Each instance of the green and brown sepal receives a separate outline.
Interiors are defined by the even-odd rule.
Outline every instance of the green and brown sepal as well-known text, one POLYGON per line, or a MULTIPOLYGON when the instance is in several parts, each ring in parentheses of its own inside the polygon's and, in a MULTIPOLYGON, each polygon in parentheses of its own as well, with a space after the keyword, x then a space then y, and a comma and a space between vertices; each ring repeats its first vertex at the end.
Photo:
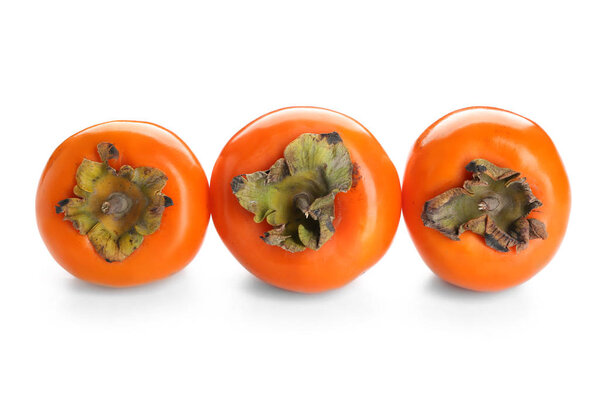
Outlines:
POLYGON ((306 248, 317 250, 332 237, 335 231, 333 222, 335 217, 334 202, 335 196, 341 192, 347 192, 352 186, 353 165, 349 154, 338 132, 324 134, 304 133, 289 144, 284 151, 284 157, 276 161, 269 170, 236 176, 231 183, 231 187, 241 206, 254 214, 254 222, 259 223, 265 220, 274 227, 261 237, 265 243, 280 247, 291 252, 302 251, 306 248))
POLYGON ((524 177, 519 178, 520 173, 507 168, 501 168, 484 159, 475 159, 467 165, 466 169, 473 174, 473 179, 465 181, 462 187, 450 189, 425 203, 421 217, 425 226, 435 229, 451 239, 459 241, 459 235, 466 231, 471 231, 482 236, 489 247, 505 253, 513 246, 519 251, 524 250, 532 239, 547 239, 547 234, 544 223, 534 218, 526 218, 533 210, 542 206, 541 202, 535 197, 524 177))
POLYGON ((125 164, 117 171, 108 164, 108 160, 118 158, 119 154, 114 145, 102 142, 97 147, 101 162, 84 159, 77 169, 76 176, 77 185, 72 190, 77 197, 61 200, 55 207, 56 213, 64 213, 64 219, 70 221, 80 234, 86 235, 98 254, 108 262, 122 261, 130 255, 141 245, 145 236, 154 233, 160 225, 164 209, 173 204, 171 199, 161 193, 167 181, 167 176, 159 169, 148 167, 133 168, 125 164))

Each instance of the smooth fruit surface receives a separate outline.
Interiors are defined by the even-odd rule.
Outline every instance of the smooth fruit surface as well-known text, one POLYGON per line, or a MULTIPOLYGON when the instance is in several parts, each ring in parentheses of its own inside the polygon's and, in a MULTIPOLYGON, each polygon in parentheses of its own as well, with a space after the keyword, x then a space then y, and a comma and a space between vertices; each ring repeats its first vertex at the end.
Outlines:
POLYGON ((499 109, 483 107, 474 107, 456 111, 445 116, 433 124, 418 138, 410 155, 405 171, 403 185, 403 211, 410 234, 422 258, 433 271, 444 280, 461 287, 482 291, 492 291, 504 289, 521 283, 532 277, 548 263, 558 249, 566 230, 570 208, 570 191, 568 178, 558 152, 548 135, 535 123, 519 115, 499 109), (472 232, 464 232, 458 241, 450 239, 439 232, 424 225, 422 215, 425 203, 446 190, 461 186, 472 175, 465 168, 473 159, 485 159, 498 166, 520 172, 542 205, 531 212, 530 216, 544 223, 548 234, 546 239, 532 240, 524 250, 517 252, 514 248, 506 252, 497 251, 487 246, 484 239, 472 232))
POLYGON ((173 274, 188 264, 201 246, 209 219, 207 178, 199 162, 184 142, 173 133, 155 124, 129 121, 115 121, 92 126, 68 138, 52 154, 42 174, 37 191, 36 208, 38 227, 45 244, 58 263, 75 276, 87 281, 108 286, 132 286, 157 280, 173 274), (98 160, 97 145, 103 142, 110 142, 118 149, 119 157, 109 161, 111 167, 117 170, 123 165, 158 168, 169 178, 162 192, 172 200, 174 205, 165 210, 158 230, 145 237, 140 247, 121 262, 108 262, 99 255, 86 236, 81 234, 54 208, 61 200, 74 197, 73 192, 76 182, 75 176, 82 159, 98 160))
POLYGON ((325 109, 306 107, 294 107, 279 110, 265 115, 250 123, 236 134, 225 146, 213 169, 210 193, 213 221, 218 232, 227 247, 240 263, 259 278, 271 284, 285 289, 302 292, 317 292, 339 287, 351 281, 379 260, 389 247, 397 228, 401 211, 401 195, 399 179, 395 168, 381 146, 366 128, 354 120, 342 114, 325 109), (349 153, 354 166, 352 187, 345 193, 339 193, 335 198, 335 218, 333 222, 335 232, 330 240, 317 250, 309 249, 295 253, 265 243, 260 237, 272 227, 265 221, 255 224, 252 214, 239 205, 230 185, 235 176, 267 170, 281 157, 287 145, 304 133, 326 134, 333 132, 338 133, 349 153))

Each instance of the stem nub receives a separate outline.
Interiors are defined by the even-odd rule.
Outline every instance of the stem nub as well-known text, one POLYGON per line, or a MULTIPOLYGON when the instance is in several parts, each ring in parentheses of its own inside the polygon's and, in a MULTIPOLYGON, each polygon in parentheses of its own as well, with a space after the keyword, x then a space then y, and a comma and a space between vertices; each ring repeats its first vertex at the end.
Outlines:
POLYGON ((478 204, 478 209, 481 211, 493 211, 498 208, 500 204, 500 200, 494 197, 486 197, 481 200, 478 204))
POLYGON ((311 198, 315 199, 310 194, 305 192, 297 193, 294 197, 294 203, 297 208, 308 218, 309 215, 310 205, 312 202, 311 198))
POLYGON ((101 210, 104 214, 109 215, 122 215, 128 212, 131 208, 133 201, 126 194, 119 192, 115 192, 110 194, 106 201, 101 204, 101 210))

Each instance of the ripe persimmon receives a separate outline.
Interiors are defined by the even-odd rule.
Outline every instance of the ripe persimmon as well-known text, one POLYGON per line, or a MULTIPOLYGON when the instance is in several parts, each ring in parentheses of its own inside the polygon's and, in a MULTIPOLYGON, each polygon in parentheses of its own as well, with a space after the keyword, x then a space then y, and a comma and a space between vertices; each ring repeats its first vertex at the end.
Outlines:
POLYGON ((93 283, 111 286, 128 286, 141 284, 163 278, 179 270, 188 264, 200 248, 209 219, 207 179, 201 165, 186 144, 173 133, 157 125, 145 122, 115 121, 92 126, 66 139, 52 154, 42 174, 37 191, 36 208, 38 226, 45 244, 58 263, 75 276, 93 283))
POLYGON ((570 208, 570 191, 568 178, 556 148, 546 133, 535 123, 519 115, 495 108, 475 107, 456 111, 445 116, 429 127, 416 141, 405 170, 403 185, 403 213, 411 236, 424 261, 441 278, 455 285, 478 291, 496 291, 520 284, 533 276, 549 262, 558 248, 566 231, 570 208))
POLYGON ((224 243, 241 264, 260 279, 278 287, 299 292, 318 292, 339 287, 351 281, 379 260, 389 247, 397 228, 401 211, 401 191, 396 169, 381 146, 366 128, 351 118, 330 110, 308 107, 293 107, 272 112, 253 121, 237 133, 224 147, 213 169, 210 193, 213 222, 224 243))

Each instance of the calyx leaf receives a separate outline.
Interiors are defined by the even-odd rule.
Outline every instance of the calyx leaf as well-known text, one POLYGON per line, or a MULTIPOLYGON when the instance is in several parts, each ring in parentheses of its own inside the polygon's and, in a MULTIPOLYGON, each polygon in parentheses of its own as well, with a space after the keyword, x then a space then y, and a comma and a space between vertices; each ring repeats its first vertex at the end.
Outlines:
POLYGON ((452 240, 459 240, 459 235, 466 231, 471 231, 483 237, 487 246, 502 252, 508 252, 511 247, 515 247, 518 252, 527 248, 529 240, 538 238, 547 239, 547 234, 544 223, 534 218, 526 218, 533 210, 543 205, 534 195, 524 177, 519 178, 520 173, 507 168, 501 168, 484 159, 475 159, 467 165, 466 169, 473 174, 473 179, 464 182, 463 187, 450 189, 426 202, 421 217, 424 225, 437 230, 452 240))
POLYGON ((231 187, 241 206, 254 214, 254 222, 259 223, 265 220, 274 227, 261 237, 265 243, 280 247, 291 252, 303 251, 307 248, 317 250, 331 238, 335 231, 333 223, 335 217, 334 202, 335 196, 341 192, 346 192, 351 188, 353 167, 349 154, 338 133, 333 132, 326 134, 304 133, 289 144, 284 151, 284 157, 277 160, 269 170, 236 176, 231 183, 231 187))
POLYGON ((108 262, 122 261, 132 254, 142 243, 145 236, 154 233, 159 227, 164 209, 173 204, 171 199, 161 193, 167 181, 166 175, 158 169, 149 167, 139 167, 135 169, 128 165, 123 165, 118 172, 108 164, 108 160, 118 158, 119 154, 113 144, 102 142, 97 147, 102 162, 83 159, 76 172, 76 185, 73 191, 77 197, 64 199, 55 206, 56 213, 63 213, 65 220, 70 221, 80 234, 86 235, 98 254, 108 262))

